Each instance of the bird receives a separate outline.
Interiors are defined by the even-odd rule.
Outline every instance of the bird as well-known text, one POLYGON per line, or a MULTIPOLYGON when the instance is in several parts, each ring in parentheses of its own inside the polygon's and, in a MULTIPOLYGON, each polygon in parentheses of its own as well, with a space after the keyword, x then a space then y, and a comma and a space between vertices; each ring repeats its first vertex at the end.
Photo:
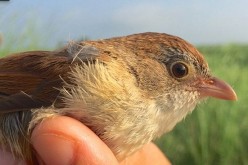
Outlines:
POLYGON ((71 41, 62 48, 52 51, 32 51, 17 53, 4 57, 0 59, 0 143, 3 148, 7 148, 17 157, 32 163, 34 159, 32 147, 29 141, 33 128, 47 118, 58 115, 67 116, 77 119, 88 127, 106 143, 116 157, 120 161, 132 154, 148 143, 173 129, 177 123, 183 119, 203 100, 210 97, 226 100, 236 100, 237 96, 232 87, 224 81, 212 75, 206 61, 203 56, 193 45, 179 37, 164 33, 146 32, 124 36, 105 39, 82 41, 71 41))

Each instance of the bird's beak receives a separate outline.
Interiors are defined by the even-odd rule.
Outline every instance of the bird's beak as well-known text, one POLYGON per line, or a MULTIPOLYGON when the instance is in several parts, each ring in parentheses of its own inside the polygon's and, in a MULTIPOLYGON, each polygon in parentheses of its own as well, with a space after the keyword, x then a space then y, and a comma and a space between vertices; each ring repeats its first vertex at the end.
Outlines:
POLYGON ((237 100, 237 96, 235 92, 231 86, 222 80, 219 79, 214 77, 210 77, 212 78, 202 79, 198 85, 198 88, 200 95, 201 98, 206 97, 213 97, 225 100, 237 100))

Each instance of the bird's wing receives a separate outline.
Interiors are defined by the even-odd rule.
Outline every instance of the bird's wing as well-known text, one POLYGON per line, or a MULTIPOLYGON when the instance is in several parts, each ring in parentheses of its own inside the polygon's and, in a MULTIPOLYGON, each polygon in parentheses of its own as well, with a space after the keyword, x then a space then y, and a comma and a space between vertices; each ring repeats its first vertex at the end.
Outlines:
POLYGON ((0 59, 0 113, 28 110, 34 108, 52 105, 59 93, 59 91, 55 89, 61 87, 62 83, 60 76, 64 74, 69 69, 68 60, 67 58, 61 56, 57 56, 52 52, 42 52, 38 51, 36 52, 28 52, 17 54, 16 55, 0 59))
POLYGON ((97 50, 92 47, 87 46, 87 47, 82 46, 77 48, 71 46, 70 49, 64 49, 60 51, 37 51, 27 52, 16 54, 0 59, 0 113, 7 113, 12 112, 29 110, 34 108, 45 107, 49 106, 54 104, 58 106, 62 106, 61 101, 59 97, 59 90, 62 86, 63 80, 67 80, 67 74, 70 70, 70 67, 75 63, 84 61, 90 58, 96 58, 97 50))

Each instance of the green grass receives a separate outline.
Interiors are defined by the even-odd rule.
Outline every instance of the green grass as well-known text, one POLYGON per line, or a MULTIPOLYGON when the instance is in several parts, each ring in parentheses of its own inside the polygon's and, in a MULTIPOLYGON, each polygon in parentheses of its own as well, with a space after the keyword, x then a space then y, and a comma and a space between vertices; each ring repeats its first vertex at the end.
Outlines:
MULTIPOLYGON (((184 164, 197 165, 221 165, 244 164, 248 164, 248 98, 248 45, 240 45, 230 44, 232 45, 214 46, 201 46, 197 48, 204 54, 209 64, 213 74, 225 80, 231 84, 236 91, 239 99, 237 102, 230 102, 212 99, 210 99, 200 105, 196 109, 191 115, 187 116, 185 120, 177 125, 175 129, 158 140, 157 143, 163 152, 166 154, 173 164, 186 165, 184 164)), ((23 37, 9 40, 9 43, 5 43, 3 47, 0 47, 0 56, 6 55, 12 52, 16 52, 26 50, 45 49, 44 42, 42 46, 41 44, 43 41, 33 35, 27 35, 29 30, 24 32, 23 37), (24 36, 29 36, 26 39, 24 36)))
POLYGON ((199 50, 203 53, 208 62, 212 72, 216 76, 225 80, 231 84, 237 93, 239 101, 235 102, 230 102, 212 99, 208 100, 196 108, 191 115, 187 116, 185 120, 177 125, 173 131, 165 135, 156 142, 162 150, 174 164, 207 165, 223 165, 244 164, 248 164, 248 103, 248 90, 247 86, 248 78, 248 45, 241 45, 229 44, 231 45, 215 46, 198 46, 199 50))

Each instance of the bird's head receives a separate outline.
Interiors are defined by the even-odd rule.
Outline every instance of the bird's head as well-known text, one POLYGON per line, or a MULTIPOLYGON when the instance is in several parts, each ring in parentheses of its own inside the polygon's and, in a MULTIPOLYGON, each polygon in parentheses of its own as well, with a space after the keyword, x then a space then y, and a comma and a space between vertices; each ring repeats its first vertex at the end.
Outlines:
POLYGON ((154 93, 154 98, 158 92, 162 95, 161 92, 165 93, 179 91, 183 93, 194 93, 199 99, 207 97, 213 97, 226 100, 236 100, 237 97, 233 89, 225 82, 211 75, 207 62, 198 50, 192 45, 186 41, 178 37, 166 34, 156 33, 142 33, 140 34, 130 35, 118 41, 119 45, 123 41, 128 49, 133 52, 133 60, 129 60, 130 71, 137 75, 136 76, 138 86, 150 93, 154 93))
POLYGON ((166 119, 160 119, 169 122, 172 120, 176 121, 172 126, 182 119, 188 112, 192 111, 198 102, 203 99, 209 97, 213 97, 226 100, 236 100, 237 97, 232 87, 222 80, 212 76, 206 61, 193 45, 178 37, 166 34, 156 33, 142 33, 114 39, 110 39, 120 45, 123 43, 125 50, 128 54, 132 53, 132 57, 129 56, 125 57, 129 67, 129 72, 133 74, 136 79, 136 83, 142 92, 144 97, 155 99, 156 106, 166 114, 166 119))

